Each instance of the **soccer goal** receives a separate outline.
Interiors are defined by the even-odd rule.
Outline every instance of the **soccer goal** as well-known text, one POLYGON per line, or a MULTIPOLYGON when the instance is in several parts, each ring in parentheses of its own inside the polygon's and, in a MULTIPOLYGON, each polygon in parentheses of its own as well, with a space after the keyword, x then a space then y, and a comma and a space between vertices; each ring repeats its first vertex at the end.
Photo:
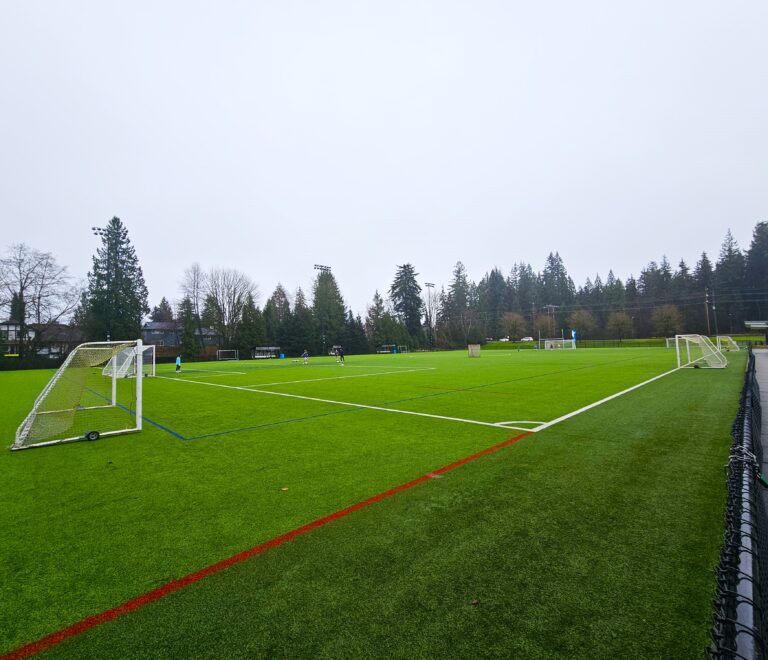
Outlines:
POLYGON ((217 360, 239 360, 239 354, 237 349, 218 349, 217 352, 217 360))
POLYGON ((727 366, 727 360, 720 350, 714 345, 708 337, 695 334, 676 335, 676 351, 678 368, 723 368, 727 366))
POLYGON ((549 339, 544 339, 544 346, 545 350, 564 349, 575 349, 575 343, 570 339, 554 338, 549 339))
POLYGON ((668 349, 672 349, 676 348, 676 338, 674 337, 666 337, 665 340, 665 347, 668 349))
POLYGON ((141 340, 116 342, 97 342, 81 344, 71 352, 37 398, 30 412, 16 431, 15 440, 11 448, 15 450, 85 439, 94 440, 101 437, 142 430, 142 378, 117 377, 125 363, 114 361, 115 366, 105 373, 108 364, 118 355, 125 354, 135 365, 126 368, 126 372, 132 370, 134 374, 142 373, 143 346, 141 340))
POLYGON ((141 347, 131 347, 124 350, 112 357, 102 371, 103 376, 112 376, 114 372, 117 378, 130 378, 136 376, 136 368, 137 364, 136 355, 137 350, 142 350, 142 370, 145 377, 155 377, 155 345, 145 345, 141 347))
POLYGON ((481 344, 468 344, 468 357, 473 358, 479 358, 481 354, 481 344))
POLYGON ((722 352, 740 351, 739 345, 734 341, 732 337, 728 336, 720 336, 719 334, 716 338, 717 344, 717 348, 722 352))

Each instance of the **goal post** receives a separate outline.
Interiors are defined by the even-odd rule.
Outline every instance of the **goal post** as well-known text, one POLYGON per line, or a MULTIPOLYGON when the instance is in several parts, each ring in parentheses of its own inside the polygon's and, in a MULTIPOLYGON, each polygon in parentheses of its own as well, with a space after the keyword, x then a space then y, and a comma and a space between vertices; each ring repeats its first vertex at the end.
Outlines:
POLYGON ((30 412, 18 428, 11 449, 15 450, 85 439, 94 440, 100 437, 138 431, 142 428, 142 378, 119 377, 118 372, 125 367, 123 361, 107 370, 110 360, 123 353, 134 364, 124 369, 135 374, 143 373, 143 348, 141 340, 116 342, 92 342, 79 345, 68 356, 36 399, 30 412))
POLYGON ((481 344, 468 344, 468 357, 473 358, 479 358, 481 353, 481 344))
POLYGON ((544 346, 545 350, 564 349, 575 349, 575 343, 572 339, 556 338, 551 338, 549 339, 544 339, 544 346))
POLYGON ((722 352, 740 351, 740 347, 733 339, 731 336, 718 335, 716 338, 717 344, 717 348, 722 352))
POLYGON ((677 364, 678 368, 723 368, 727 366, 727 360, 720 350, 716 347, 708 337, 695 334, 675 335, 677 364))
POLYGON ((237 349, 217 349, 217 360, 221 361, 228 360, 239 360, 239 353, 237 349))

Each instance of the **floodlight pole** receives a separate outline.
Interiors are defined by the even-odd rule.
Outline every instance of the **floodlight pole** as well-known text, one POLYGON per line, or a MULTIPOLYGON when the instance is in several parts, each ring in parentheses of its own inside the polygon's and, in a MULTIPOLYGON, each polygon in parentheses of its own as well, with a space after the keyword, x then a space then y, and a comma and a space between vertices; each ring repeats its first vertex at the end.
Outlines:
MULTIPOLYGON (((326 353, 326 327, 325 318, 323 318, 321 332, 322 350, 324 356, 326 353)), ((323 273, 331 273, 331 267, 326 265, 314 264, 314 269, 323 273)))
POLYGON ((106 278, 107 288, 106 321, 106 341, 111 341, 112 322, 111 315, 111 306, 113 294, 111 289, 112 261, 111 235, 107 228, 97 227, 91 227, 93 235, 105 238, 106 242, 107 256, 107 271, 106 278))

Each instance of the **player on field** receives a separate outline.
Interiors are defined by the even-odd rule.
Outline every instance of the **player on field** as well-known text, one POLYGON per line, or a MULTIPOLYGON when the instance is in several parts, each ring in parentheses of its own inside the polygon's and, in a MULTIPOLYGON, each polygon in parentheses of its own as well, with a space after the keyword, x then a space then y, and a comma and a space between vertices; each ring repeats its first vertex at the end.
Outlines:
POLYGON ((175 363, 176 367, 176 373, 180 373, 181 371, 181 355, 177 356, 175 363))
POLYGON ((339 365, 344 366, 344 352, 343 348, 339 347, 337 350, 337 361, 341 364, 339 365))
POLYGON ((306 365, 308 364, 309 355, 307 350, 305 349, 302 354, 301 356, 303 359, 303 364, 306 365))

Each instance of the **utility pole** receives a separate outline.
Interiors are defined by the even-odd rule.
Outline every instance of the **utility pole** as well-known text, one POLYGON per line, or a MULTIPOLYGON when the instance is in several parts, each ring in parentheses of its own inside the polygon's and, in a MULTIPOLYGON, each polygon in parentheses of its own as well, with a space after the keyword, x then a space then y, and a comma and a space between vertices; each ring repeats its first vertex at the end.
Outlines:
POLYGON ((715 331, 715 335, 719 335, 718 322, 716 309, 715 298, 715 292, 713 287, 712 296, 712 311, 714 319, 715 331))
POLYGON ((710 336, 711 334, 710 322, 709 313, 709 305, 708 288, 705 288, 705 309, 707 328, 707 335, 710 336))
POLYGON ((424 286, 428 289, 427 296, 427 308, 428 324, 430 336, 430 342, 434 349, 436 342, 435 331, 433 319, 433 291, 436 284, 429 282, 425 282, 424 286))

